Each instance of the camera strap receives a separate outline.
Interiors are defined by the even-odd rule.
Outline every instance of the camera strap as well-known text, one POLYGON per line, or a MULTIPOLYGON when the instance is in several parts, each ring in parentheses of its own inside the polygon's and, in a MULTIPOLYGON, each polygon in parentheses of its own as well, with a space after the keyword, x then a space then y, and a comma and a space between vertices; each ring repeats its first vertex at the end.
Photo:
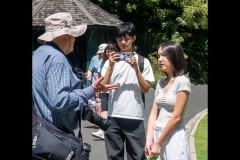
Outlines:
POLYGON ((83 110, 84 107, 80 107, 82 108, 78 111, 79 113, 79 125, 78 138, 82 138, 81 129, 81 123, 83 110))

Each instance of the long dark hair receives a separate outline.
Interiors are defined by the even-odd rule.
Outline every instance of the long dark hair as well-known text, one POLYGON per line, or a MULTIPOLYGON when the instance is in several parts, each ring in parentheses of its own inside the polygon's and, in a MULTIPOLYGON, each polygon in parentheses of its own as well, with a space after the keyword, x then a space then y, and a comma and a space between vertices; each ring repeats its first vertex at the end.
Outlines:
POLYGON ((159 48, 161 47, 163 51, 163 52, 172 63, 173 67, 173 73, 174 77, 183 75, 187 72, 187 68, 186 61, 184 57, 184 53, 183 49, 179 43, 172 41, 167 41, 160 44, 159 48))

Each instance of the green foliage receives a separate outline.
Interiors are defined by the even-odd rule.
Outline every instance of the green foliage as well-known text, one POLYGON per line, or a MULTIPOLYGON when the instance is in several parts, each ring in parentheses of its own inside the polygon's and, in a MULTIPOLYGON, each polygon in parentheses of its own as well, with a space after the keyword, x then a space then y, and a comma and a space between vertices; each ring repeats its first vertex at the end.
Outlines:
POLYGON ((195 147, 197 156, 197 160, 207 160, 208 158, 208 115, 205 115, 202 119, 198 125, 197 129, 194 135, 195 143, 195 147))
POLYGON ((185 41, 181 44, 184 46, 184 50, 187 55, 188 55, 187 64, 188 69, 190 78, 192 83, 199 84, 207 84, 208 82, 208 46, 207 41, 203 35, 208 33, 205 31, 196 30, 195 33, 196 36, 193 36, 185 38, 185 41))
POLYGON ((208 0, 182 0, 180 4, 181 4, 183 9, 183 13, 176 19, 179 23, 178 29, 179 31, 174 33, 174 37, 180 40, 185 52, 188 57, 187 61, 187 65, 191 82, 197 84, 208 84, 208 4, 208 0))
POLYGON ((202 29, 207 30, 208 28, 208 0, 193 0, 195 1, 189 0, 183 0, 181 4, 182 4, 183 8, 183 14, 179 17, 177 19, 180 23, 181 25, 196 29, 202 29))
POLYGON ((126 9, 128 12, 132 12, 132 11, 136 10, 137 6, 135 4, 131 5, 132 4, 128 3, 127 2, 126 9))

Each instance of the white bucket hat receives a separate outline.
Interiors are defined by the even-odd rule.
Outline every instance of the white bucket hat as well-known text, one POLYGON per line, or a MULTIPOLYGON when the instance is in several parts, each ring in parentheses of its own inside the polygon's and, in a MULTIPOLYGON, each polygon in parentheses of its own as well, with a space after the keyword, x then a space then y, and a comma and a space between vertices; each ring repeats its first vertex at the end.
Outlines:
POLYGON ((98 49, 97 54, 102 53, 104 53, 105 49, 107 46, 108 45, 104 43, 104 44, 99 45, 98 49))
POLYGON ((38 42, 42 44, 45 40, 45 42, 49 42, 53 40, 55 38, 65 34, 72 35, 70 36, 76 37, 81 36, 86 31, 87 27, 87 25, 83 24, 85 25, 72 26, 72 17, 70 13, 60 12, 49 16, 45 19, 46 24, 45 27, 45 33, 38 37, 38 42))

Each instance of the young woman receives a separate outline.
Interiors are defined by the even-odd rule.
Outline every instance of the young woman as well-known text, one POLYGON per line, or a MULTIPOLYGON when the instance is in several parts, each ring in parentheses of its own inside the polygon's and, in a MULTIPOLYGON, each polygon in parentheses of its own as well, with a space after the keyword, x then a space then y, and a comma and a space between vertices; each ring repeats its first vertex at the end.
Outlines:
MULTIPOLYGON (((107 91, 103 92, 100 92, 96 93, 96 104, 99 105, 99 115, 102 117, 107 119, 108 115, 108 104, 109 92, 107 91)), ((114 43, 110 42, 108 42, 103 55, 102 53, 101 55, 102 57, 100 61, 100 67, 98 71, 97 79, 101 77, 101 71, 104 64, 108 59, 110 52, 115 51, 117 52, 118 51, 116 45, 114 43)), ((92 136, 102 139, 104 139, 104 131, 101 129, 100 129, 96 132, 92 132, 92 136)))
POLYGON ((161 160, 189 160, 189 152, 188 139, 184 127, 183 120, 182 118, 185 110, 189 95, 191 91, 191 87, 190 80, 184 75, 187 68, 183 50, 179 43, 168 41, 163 43, 159 46, 158 53, 158 63, 160 67, 161 71, 165 73, 166 77, 159 80, 156 87, 154 100, 151 112, 148 120, 146 141, 145 150, 145 155, 154 157, 159 155, 161 160))

